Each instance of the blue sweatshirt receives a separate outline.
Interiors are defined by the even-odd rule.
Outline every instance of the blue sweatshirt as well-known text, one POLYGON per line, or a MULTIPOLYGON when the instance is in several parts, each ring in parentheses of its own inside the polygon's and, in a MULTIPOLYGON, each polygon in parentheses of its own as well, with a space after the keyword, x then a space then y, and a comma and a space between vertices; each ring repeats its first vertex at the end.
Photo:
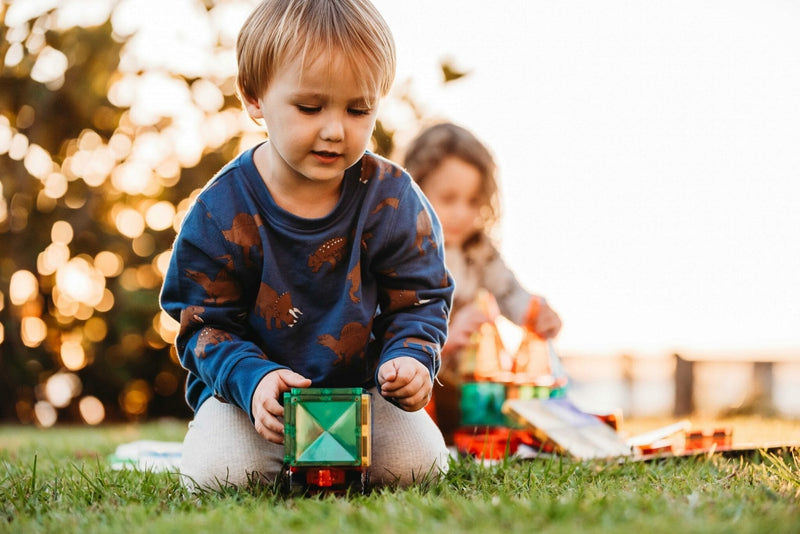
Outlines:
POLYGON ((251 400, 258 383, 268 372, 286 367, 311 380, 314 387, 367 387, 375 385, 378 366, 398 356, 411 356, 425 365, 433 378, 439 369, 454 285, 444 263, 442 230, 430 204, 406 172, 392 163, 368 152, 345 173, 340 199, 331 213, 319 219, 303 219, 280 208, 274 201, 255 166, 252 148, 234 159, 209 182, 193 204, 176 239, 161 294, 161 307, 181 324, 175 344, 182 364, 188 371, 186 398, 193 411, 212 395, 241 407, 252 419, 251 400))

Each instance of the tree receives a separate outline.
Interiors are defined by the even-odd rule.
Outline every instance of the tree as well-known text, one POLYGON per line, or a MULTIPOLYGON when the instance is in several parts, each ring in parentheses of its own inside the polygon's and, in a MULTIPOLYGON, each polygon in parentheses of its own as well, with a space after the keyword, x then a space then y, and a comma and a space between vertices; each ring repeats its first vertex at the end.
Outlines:
MULTIPOLYGON (((96 422, 113 419, 190 415, 183 399, 184 372, 171 345, 178 326, 159 310, 157 299, 175 232, 194 194, 227 161, 265 136, 244 114, 234 92, 233 43, 237 28, 223 21, 242 19, 251 6, 245 2, 188 0, 179 4, 183 12, 170 15, 194 30, 191 35, 176 31, 168 54, 143 44, 166 46, 137 13, 149 11, 139 0, 117 0, 108 4, 107 12, 74 14, 81 1, 64 0, 54 8, 39 12, 33 3, 0 4, 2 23, 0 90, 0 249, 0 418, 49 425, 58 420, 96 422)), ((387 155, 394 149, 394 131, 379 119, 373 138, 374 151, 387 155)), ((422 116, 418 107, 406 95, 400 97, 418 123, 422 116)))

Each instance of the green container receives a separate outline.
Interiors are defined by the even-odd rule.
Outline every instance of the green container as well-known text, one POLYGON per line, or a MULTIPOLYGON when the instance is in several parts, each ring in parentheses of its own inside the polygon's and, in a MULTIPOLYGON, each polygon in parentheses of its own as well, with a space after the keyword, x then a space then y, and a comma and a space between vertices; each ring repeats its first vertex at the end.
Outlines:
POLYGON ((285 463, 290 466, 368 466, 371 458, 371 396, 361 388, 293 388, 290 392, 284 393, 285 463))

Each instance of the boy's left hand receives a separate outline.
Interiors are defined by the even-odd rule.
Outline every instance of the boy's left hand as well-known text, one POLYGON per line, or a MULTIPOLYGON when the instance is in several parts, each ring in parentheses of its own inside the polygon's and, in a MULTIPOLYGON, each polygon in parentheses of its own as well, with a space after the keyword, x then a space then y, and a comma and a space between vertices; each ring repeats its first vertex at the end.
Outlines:
POLYGON ((432 390, 432 383, 429 370, 420 362, 411 357, 406 356, 393 359, 383 364, 378 371, 378 384, 381 394, 389 400, 394 402, 405 411, 413 412, 423 408, 429 401, 432 390))

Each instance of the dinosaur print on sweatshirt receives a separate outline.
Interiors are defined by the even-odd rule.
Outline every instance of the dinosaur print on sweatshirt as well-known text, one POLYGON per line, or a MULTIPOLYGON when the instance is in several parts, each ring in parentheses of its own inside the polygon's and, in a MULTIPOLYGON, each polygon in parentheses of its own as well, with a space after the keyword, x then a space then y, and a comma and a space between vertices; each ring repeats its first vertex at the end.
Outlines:
POLYGON ((207 304, 221 304, 238 300, 240 296, 239 286, 224 267, 217 274, 213 280, 205 273, 186 269, 185 273, 187 277, 203 287, 206 293, 207 297, 203 302, 207 304))
POLYGON ((365 156, 362 160, 361 174, 359 180, 362 184, 366 184, 372 178, 377 174, 377 179, 382 180, 388 177, 392 177, 397 178, 401 176, 403 172, 400 167, 393 165, 386 161, 377 158, 373 156, 365 156))
POLYGON ((358 303, 362 300, 356 294, 359 290, 361 286, 361 271, 360 264, 356 264, 351 270, 348 274, 346 278, 351 284, 349 291, 349 295, 350 299, 353 303, 358 303))
POLYGON ((427 210, 423 208, 418 214, 416 222, 416 230, 417 234, 414 247, 418 249, 421 255, 425 255, 425 250, 423 246, 426 239, 433 248, 436 248, 437 244, 433 238, 433 223, 430 215, 427 210))
POLYGON ((222 234, 228 242, 238 245, 242 248, 246 266, 250 267, 255 265, 255 258, 253 258, 253 247, 256 247, 256 251, 259 257, 263 256, 261 240, 259 233, 259 227, 263 226, 263 222, 259 214, 252 215, 243 212, 236 215, 233 219, 231 228, 227 230, 222 230, 222 234))
POLYGON ((348 242, 347 238, 343 237, 337 237, 328 240, 324 243, 312 254, 308 257, 308 265, 315 273, 319 271, 324 263, 328 262, 333 270, 338 262, 343 258, 348 242))
POLYGON ((256 299, 255 312, 265 320, 266 329, 270 330, 274 327, 279 329, 284 326, 293 327, 296 323, 302 313, 300 310, 292 305, 291 296, 288 292, 280 294, 268 285, 262 282, 256 299))
POLYGON ((206 357, 206 347, 209 345, 216 345, 224 341, 230 341, 234 338, 228 332, 214 328, 208 327, 204 327, 200 332, 194 350, 196 356, 202 359, 206 357))
POLYGON ((371 324, 363 325, 357 322, 351 322, 344 325, 341 331, 338 339, 329 334, 323 334, 317 338, 317 342, 333 351, 338 356, 332 365, 339 365, 343 363, 348 366, 354 357, 363 358, 371 330, 371 324))
POLYGON ((415 291, 403 289, 385 289, 386 293, 389 298, 389 302, 388 311, 396 311, 400 309, 421 305, 430 301, 427 299, 419 299, 417 292, 415 291))
POLYGON ((182 334, 204 323, 202 316, 202 314, 205 310, 205 308, 201 306, 196 306, 192 305, 181 310, 180 317, 180 327, 179 332, 182 334))
POLYGON ((390 197, 385 199, 376 205, 370 213, 372 215, 376 214, 382 209, 386 207, 391 207, 397 209, 399 205, 399 199, 395 197, 390 197))

